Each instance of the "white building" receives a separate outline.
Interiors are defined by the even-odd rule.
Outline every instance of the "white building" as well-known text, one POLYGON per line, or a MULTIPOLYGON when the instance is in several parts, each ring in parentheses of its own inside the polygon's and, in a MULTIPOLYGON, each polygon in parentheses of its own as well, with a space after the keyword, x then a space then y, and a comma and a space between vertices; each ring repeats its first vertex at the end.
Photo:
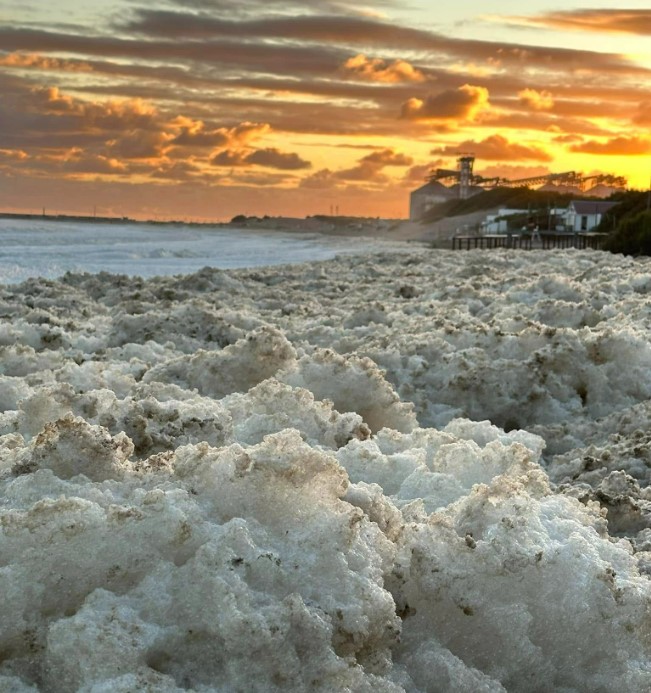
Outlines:
POLYGON ((566 212, 565 220, 566 228, 571 231, 576 232, 585 232, 594 229, 601 221, 604 214, 617 203, 613 202, 596 200, 575 200, 570 202, 566 212))
POLYGON ((481 229, 484 234, 496 234, 507 233, 508 229, 508 217, 516 215, 526 215, 528 210, 508 208, 500 208, 496 214, 491 214, 487 215, 485 220, 481 223, 481 229))

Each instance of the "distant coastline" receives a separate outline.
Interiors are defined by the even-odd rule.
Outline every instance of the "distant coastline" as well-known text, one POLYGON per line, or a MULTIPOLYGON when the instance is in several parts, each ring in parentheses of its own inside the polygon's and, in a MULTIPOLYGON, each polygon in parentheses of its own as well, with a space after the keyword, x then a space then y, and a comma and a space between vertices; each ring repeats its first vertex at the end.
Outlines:
POLYGON ((112 217, 89 215, 70 215, 60 214, 54 215, 41 213, 41 214, 18 213, 0 212, 0 218, 6 219, 34 220, 68 222, 72 221, 85 222, 108 223, 144 223, 127 217, 112 217))
MULTIPOLYGON (((446 233, 450 234, 457 225, 457 220, 453 223, 446 219, 426 225, 404 219, 389 219, 374 217, 315 215, 305 217, 269 216, 252 216, 238 215, 227 221, 141 220, 125 217, 99 216, 90 215, 21 213, 0 212, 0 219, 76 223, 91 223, 107 225, 130 224, 142 226, 149 225, 170 227, 174 226, 197 227, 207 229, 244 229, 265 232, 304 233, 315 233, 327 236, 367 237, 376 241, 433 242, 446 233)), ((484 216, 484 212, 475 212, 472 216, 473 223, 484 216)), ((458 221, 464 223, 468 220, 463 216, 458 221)))
POLYGON ((199 226, 220 227, 234 225, 230 222, 208 221, 188 221, 180 219, 170 219, 166 220, 154 219, 136 219, 126 216, 109 216, 65 214, 23 213, 0 212, 0 219, 5 219, 58 222, 73 222, 96 223, 115 224, 122 223, 144 225, 156 225, 199 226))
POLYGON ((266 215, 262 217, 238 215, 229 221, 208 221, 162 220, 154 219, 140 220, 124 216, 123 217, 67 214, 21 213, 0 212, 0 219, 28 220, 34 221, 100 223, 111 224, 123 223, 145 225, 173 225, 211 227, 233 227, 253 229, 331 233, 335 235, 358 235, 363 231, 369 232, 385 231, 389 228, 394 228, 404 220, 367 217, 316 215, 302 218, 281 216, 274 217, 266 215))

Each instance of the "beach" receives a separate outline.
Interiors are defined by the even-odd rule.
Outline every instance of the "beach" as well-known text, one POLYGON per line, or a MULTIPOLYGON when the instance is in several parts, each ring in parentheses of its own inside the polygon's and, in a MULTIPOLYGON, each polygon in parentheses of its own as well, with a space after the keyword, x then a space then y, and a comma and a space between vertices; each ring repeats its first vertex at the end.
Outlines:
POLYGON ((651 521, 649 422, 651 418, 650 263, 593 251, 451 253, 418 247, 411 252, 358 254, 317 262, 149 278, 82 273, 5 285, 1 290, 0 589, 6 600, 0 627, 0 689, 15 691, 455 691, 643 691, 650 687, 649 632, 651 521))
MULTIPOLYGON (((445 245, 453 236, 475 227, 485 219, 487 214, 496 210, 489 209, 453 217, 444 217, 436 221, 425 223, 403 219, 388 219, 356 217, 316 216, 306 218, 276 217, 248 218, 244 223, 245 228, 253 230, 258 229, 301 233, 310 232, 332 237, 367 237, 376 241, 388 242, 441 243, 445 245)), ((240 226, 242 222, 230 222, 229 226, 240 226)))

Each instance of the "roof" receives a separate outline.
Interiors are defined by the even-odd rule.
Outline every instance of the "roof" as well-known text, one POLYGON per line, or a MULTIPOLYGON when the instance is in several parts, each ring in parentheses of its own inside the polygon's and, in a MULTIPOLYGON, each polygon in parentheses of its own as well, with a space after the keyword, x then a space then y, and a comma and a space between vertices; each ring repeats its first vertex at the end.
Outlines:
POLYGON ((602 201, 573 200, 570 204, 576 213, 582 215, 599 214, 603 214, 606 212, 616 204, 616 202, 602 201))
POLYGON ((440 193, 444 194, 448 189, 444 185, 437 181, 428 181, 427 183, 417 189, 413 190, 411 194, 420 193, 428 194, 435 193, 440 193))

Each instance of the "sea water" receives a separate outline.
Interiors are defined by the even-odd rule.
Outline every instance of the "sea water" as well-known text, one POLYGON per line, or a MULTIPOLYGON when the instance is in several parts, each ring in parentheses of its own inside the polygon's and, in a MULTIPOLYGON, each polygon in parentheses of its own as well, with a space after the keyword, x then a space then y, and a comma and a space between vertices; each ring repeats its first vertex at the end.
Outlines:
POLYGON ((30 277, 56 278, 67 272, 105 272, 152 277, 192 272, 206 266, 224 269, 273 265, 327 259, 343 253, 356 253, 368 249, 368 237, 331 237, 311 232, 282 232, 218 226, 210 227, 122 223, 105 223, 0 219, 0 283, 15 283, 30 277))

